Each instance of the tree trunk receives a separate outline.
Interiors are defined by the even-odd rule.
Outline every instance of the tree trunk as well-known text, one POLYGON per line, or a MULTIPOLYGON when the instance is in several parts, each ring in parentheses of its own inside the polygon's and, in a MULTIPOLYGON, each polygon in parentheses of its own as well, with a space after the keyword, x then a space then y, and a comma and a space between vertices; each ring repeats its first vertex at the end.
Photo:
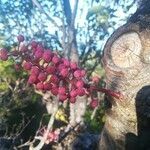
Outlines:
POLYGON ((135 14, 129 19, 128 23, 116 30, 109 39, 106 44, 104 49, 103 62, 106 73, 106 84, 107 88, 116 91, 120 91, 123 95, 123 99, 117 99, 113 97, 106 97, 105 100, 107 105, 106 108, 106 121, 103 129, 101 134, 101 138, 99 146, 99 149, 104 150, 146 150, 150 149, 150 85, 150 27, 150 1, 145 0, 141 5, 135 14))

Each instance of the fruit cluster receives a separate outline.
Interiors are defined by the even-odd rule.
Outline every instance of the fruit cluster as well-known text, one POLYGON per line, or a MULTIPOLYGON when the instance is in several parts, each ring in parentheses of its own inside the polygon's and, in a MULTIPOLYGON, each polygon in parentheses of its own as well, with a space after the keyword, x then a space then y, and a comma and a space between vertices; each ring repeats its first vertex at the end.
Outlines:
POLYGON ((44 137, 45 135, 46 134, 47 134, 47 138, 45 142, 45 144, 48 144, 52 142, 57 142, 59 138, 60 131, 61 130, 57 129, 53 131, 48 132, 48 134, 45 132, 47 132, 47 128, 45 127, 43 127, 40 129, 39 130, 37 133, 41 136, 44 137))
MULTIPOLYGON (((43 92, 49 91, 54 95, 58 97, 61 102, 63 102, 67 100, 72 103, 75 103, 78 96, 82 96, 86 95, 92 97, 92 90, 95 90, 106 93, 106 94, 110 94, 118 98, 118 93, 113 93, 105 89, 99 89, 95 88, 95 85, 99 82, 99 78, 94 76, 93 81, 93 85, 90 85, 86 83, 86 72, 85 70, 80 68, 76 62, 72 62, 67 59, 60 57, 57 53, 53 52, 49 49, 45 49, 42 44, 39 43, 35 41, 33 41, 27 45, 23 44, 24 38, 21 34, 17 37, 19 44, 19 48, 9 53, 6 49, 1 49, 0 54, 0 59, 4 61, 6 61, 10 55, 16 58, 20 58, 23 69, 28 72, 29 76, 28 81, 28 83, 35 86, 37 90, 41 90, 43 92)), ((94 98, 93 100, 93 97, 90 104, 92 108, 95 108, 98 104, 98 100, 94 98)), ((18 69, 19 68, 17 64, 14 66, 18 69)))

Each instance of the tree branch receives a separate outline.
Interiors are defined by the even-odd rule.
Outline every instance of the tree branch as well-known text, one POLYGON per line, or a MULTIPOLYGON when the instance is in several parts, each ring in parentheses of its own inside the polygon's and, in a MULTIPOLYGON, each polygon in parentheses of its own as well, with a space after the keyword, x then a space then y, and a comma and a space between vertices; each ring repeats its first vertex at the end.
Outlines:
POLYGON ((53 25, 57 27, 61 30, 61 27, 59 26, 58 25, 55 21, 55 20, 50 17, 44 10, 37 0, 32 0, 33 4, 42 12, 46 15, 49 20, 53 23, 53 25))
POLYGON ((63 0, 64 7, 64 11, 66 19, 67 24, 70 26, 71 26, 72 14, 71 10, 70 1, 68 0, 63 0))
POLYGON ((77 12, 78 6, 78 0, 75 0, 75 3, 74 8, 72 14, 71 27, 73 27, 75 22, 77 12))
POLYGON ((48 134, 52 129, 53 124, 55 119, 56 111, 57 113, 59 101, 57 97, 56 96, 57 105, 56 103, 55 110, 54 109, 53 113, 50 118, 46 131, 44 135, 45 136, 40 137, 42 136, 35 136, 35 138, 31 145, 30 144, 29 150, 41 150, 45 143, 47 139, 48 134), (39 139, 40 140, 39 144, 35 147, 34 148, 33 144, 36 139, 39 139))

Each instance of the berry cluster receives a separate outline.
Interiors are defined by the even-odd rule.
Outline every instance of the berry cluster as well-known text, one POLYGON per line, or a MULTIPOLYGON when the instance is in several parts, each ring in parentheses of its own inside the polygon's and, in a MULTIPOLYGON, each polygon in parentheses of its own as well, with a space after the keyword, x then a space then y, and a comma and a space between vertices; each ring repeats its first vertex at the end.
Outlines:
MULTIPOLYGON (((52 142, 57 142, 59 138, 60 131, 61 130, 57 129, 56 130, 48 132, 47 139, 46 138, 45 144, 48 144, 52 142)), ((48 128, 44 127, 42 128, 38 131, 38 133, 39 135, 43 137, 44 137, 47 131, 47 129, 48 128)))
MULTIPOLYGON (((72 62, 67 59, 61 57, 56 53, 53 52, 49 49, 45 49, 42 44, 39 43, 35 41, 33 41, 27 45, 23 44, 24 38, 21 34, 17 37, 19 44, 19 49, 13 51, 8 54, 8 51, 5 49, 1 49, 0 54, 0 59, 4 61, 8 60, 8 56, 12 56, 18 58, 19 55, 23 69, 28 72, 29 76, 28 81, 28 83, 35 86, 37 90, 41 90, 43 92, 49 91, 50 92, 54 95, 58 97, 61 102, 63 102, 67 100, 71 103, 75 103, 78 96, 82 96, 86 95, 92 97, 93 90, 94 90, 106 93, 116 97, 117 98, 119 98, 119 93, 115 93, 111 91, 104 89, 99 89, 95 87, 99 81, 99 77, 94 77, 92 81, 93 85, 90 85, 86 83, 86 72, 85 70, 80 68, 76 62, 72 62)), ((94 108, 99 105, 98 104, 98 100, 92 98, 91 102, 90 104, 92 108, 94 108)), ((14 67, 18 69, 18 64, 17 63, 14 67)))

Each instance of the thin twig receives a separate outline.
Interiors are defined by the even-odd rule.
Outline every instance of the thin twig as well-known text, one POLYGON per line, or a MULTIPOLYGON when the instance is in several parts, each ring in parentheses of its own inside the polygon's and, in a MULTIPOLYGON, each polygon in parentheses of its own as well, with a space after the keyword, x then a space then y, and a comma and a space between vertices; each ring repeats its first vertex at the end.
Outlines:
POLYGON ((52 22, 54 26, 58 27, 60 29, 62 28, 59 26, 58 25, 55 21, 55 20, 50 17, 44 10, 37 0, 32 0, 33 4, 42 12, 46 15, 48 19, 52 22))
POLYGON ((55 108, 52 115, 51 116, 48 124, 47 129, 43 137, 39 136, 41 137, 36 137, 38 136, 34 137, 37 139, 41 139, 40 140, 39 144, 35 147, 33 147, 33 142, 34 144, 35 139, 34 139, 29 148, 29 150, 41 150, 45 143, 47 139, 48 134, 52 129, 52 128, 55 118, 56 113, 58 109, 58 103, 59 105, 58 100, 59 100, 57 96, 56 98, 56 102, 57 101, 55 108))
POLYGON ((59 143, 60 143, 68 136, 71 131, 74 131, 75 128, 80 125, 81 122, 78 123, 74 126, 72 128, 72 126, 59 137, 58 142, 59 143))
POLYGON ((98 109, 98 107, 96 107, 93 111, 91 116, 91 120, 93 120, 96 114, 96 112, 98 109))

